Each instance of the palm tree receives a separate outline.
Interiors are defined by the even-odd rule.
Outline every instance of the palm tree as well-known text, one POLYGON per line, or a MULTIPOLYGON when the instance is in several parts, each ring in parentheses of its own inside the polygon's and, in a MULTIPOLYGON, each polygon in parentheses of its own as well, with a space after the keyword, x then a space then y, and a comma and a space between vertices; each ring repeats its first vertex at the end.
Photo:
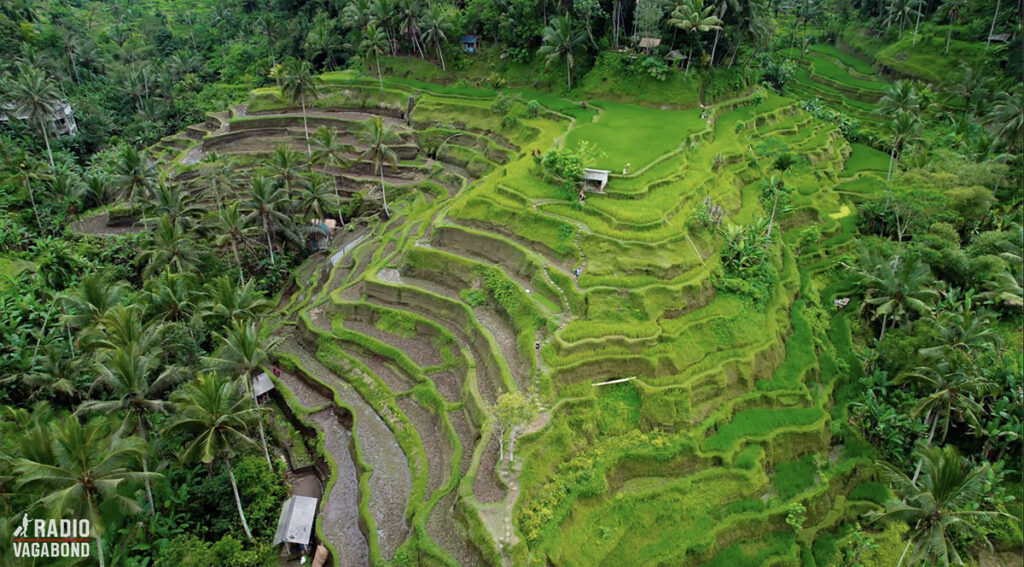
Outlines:
POLYGON ((898 254, 888 258, 881 257, 878 249, 865 248, 861 253, 861 258, 854 270, 859 278, 859 284, 864 294, 865 300, 864 305, 874 307, 873 319, 882 318, 879 341, 883 339, 891 318, 893 325, 908 319, 911 313, 924 314, 931 310, 929 302, 937 299, 937 293, 929 287, 933 280, 930 269, 927 264, 921 263, 915 256, 908 259, 901 258, 898 254))
POLYGON ((184 229, 189 230, 196 227, 199 219, 206 211, 196 205, 194 199, 178 185, 167 185, 160 183, 155 188, 149 202, 149 208, 152 213, 158 216, 166 215, 171 222, 180 224, 184 229))
POLYGON ((960 24, 962 21, 962 12, 967 4, 967 0, 947 0, 940 9, 945 12, 947 23, 947 37, 945 45, 944 54, 948 52, 950 44, 952 28, 954 24, 960 24))
MULTIPOLYGON (((704 7, 702 0, 690 0, 678 5, 672 13, 668 21, 669 25, 694 35, 708 31, 721 29, 723 21, 712 15, 715 7, 711 6, 704 7)), ((692 59, 693 43, 692 37, 688 53, 686 70, 683 77, 687 76, 692 59)))
POLYGON ((986 117, 986 122, 995 129, 997 138, 1002 141, 1009 154, 1013 154, 1021 148, 1024 135, 1024 103, 1022 103, 1022 96, 1020 92, 1013 93, 1012 95, 1008 92, 1002 92, 997 95, 995 102, 986 117))
POLYGON ((318 221, 326 217, 329 210, 336 210, 338 206, 335 195, 330 190, 326 177, 315 171, 308 174, 300 184, 300 190, 297 196, 297 206, 304 218, 308 220, 311 216, 318 221))
MULTIPOLYGON (((280 338, 271 338, 266 331, 253 320, 244 324, 236 320, 225 335, 215 334, 217 340, 223 343, 214 355, 203 360, 210 368, 230 377, 244 377, 247 390, 252 397, 254 405, 259 406, 252 384, 252 380, 257 370, 270 361, 270 354, 280 342, 280 338)), ((262 419, 258 420, 260 439, 267 463, 273 468, 264 434, 262 419)))
POLYGON ((272 305, 255 286, 255 281, 250 280, 236 284, 232 279, 225 276, 220 276, 207 286, 206 299, 200 304, 200 317, 213 329, 219 329, 236 322, 246 323, 255 319, 270 309, 272 305))
POLYGON ((306 36, 303 47, 308 57, 324 56, 328 69, 334 69, 336 65, 334 53, 339 48, 339 36, 334 27, 333 20, 329 20, 324 12, 318 12, 306 36))
POLYGON ((167 269, 174 273, 183 273, 192 271, 200 264, 202 252, 197 245, 195 237, 184 230, 180 221, 173 221, 165 214, 159 217, 156 228, 149 234, 137 258, 137 262, 143 266, 142 276, 148 278, 159 270, 167 269))
POLYGON ((216 235, 213 239, 215 246, 223 246, 226 241, 230 243, 239 277, 239 282, 245 280, 241 260, 239 252, 239 245, 244 246, 247 250, 251 248, 250 244, 256 231, 243 212, 239 201, 234 201, 213 216, 209 225, 211 232, 216 235))
POLYGON ((396 131, 386 124, 381 116, 375 115, 364 123, 364 129, 358 134, 359 141, 367 147, 360 156, 360 160, 369 157, 373 164, 375 173, 380 175, 381 189, 385 216, 390 218, 387 202, 383 174, 383 167, 385 163, 390 163, 393 170, 397 168, 397 155, 389 145, 400 141, 400 136, 396 131))
POLYGON ((986 43, 986 52, 990 46, 992 36, 994 32, 994 28, 997 21, 999 11, 1001 3, 1001 0, 997 0, 997 2, 993 13, 993 17, 986 43))
MULTIPOLYGON (((345 152, 352 150, 351 146, 343 143, 338 136, 337 130, 321 126, 313 134, 314 151, 312 160, 314 164, 320 164, 332 168, 345 168, 349 165, 345 157, 345 152)), ((334 186, 337 203, 340 208, 341 198, 337 182, 332 176, 332 182, 334 186)), ((343 226, 344 219, 339 209, 338 217, 343 226)))
POLYGON ((46 76, 44 72, 25 64, 18 64, 18 80, 14 82, 8 94, 11 101, 14 105, 13 114, 20 117, 24 117, 27 121, 36 123, 43 135, 51 169, 55 165, 49 140, 50 123, 60 107, 60 100, 59 93, 56 87, 46 76))
POLYGON ((988 542, 985 534, 978 529, 979 520, 995 517, 997 513, 977 509, 984 498, 984 489, 989 472, 989 463, 968 468, 954 446, 939 447, 921 446, 916 451, 922 462, 922 473, 917 481, 909 478, 895 466, 887 463, 879 463, 880 472, 892 488, 896 498, 886 503, 884 511, 874 514, 877 520, 903 522, 910 526, 907 544, 896 566, 901 567, 911 548, 910 563, 920 563, 928 560, 937 561, 937 565, 948 566, 951 560, 958 565, 964 564, 956 548, 954 533, 968 534, 981 542, 988 542))
POLYGON ((983 410, 980 400, 998 391, 995 385, 979 372, 978 366, 970 361, 953 360, 938 360, 933 364, 920 367, 902 380, 913 382, 924 395, 916 404, 912 412, 915 417, 925 414, 925 421, 930 430, 927 443, 932 442, 938 424, 942 421, 943 427, 940 442, 945 442, 954 414, 958 421, 966 423, 976 431, 980 429, 980 420, 983 410))
POLYGON ((964 112, 965 116, 972 110, 972 102, 975 109, 986 100, 992 90, 993 80, 983 73, 977 72, 970 66, 962 63, 960 75, 953 78, 948 86, 950 92, 964 99, 964 112))
POLYGON ((282 186, 286 196, 290 196, 293 183, 299 178, 303 170, 301 166, 301 158, 299 153, 290 150, 284 146, 276 146, 265 165, 265 169, 267 173, 275 177, 282 186))
POLYGON ((29 197, 33 210, 37 225, 41 230, 43 226, 39 215, 34 192, 34 187, 36 183, 49 180, 51 177, 45 164, 38 160, 33 159, 26 154, 22 154, 16 169, 6 175, 4 180, 15 182, 21 185, 29 197))
POLYGON ((905 79, 901 79, 887 88, 885 93, 878 101, 878 107, 874 112, 886 116, 895 116, 899 113, 908 113, 918 109, 920 102, 920 95, 914 83, 905 79))
POLYGON ((283 72, 281 86, 281 93, 293 103, 300 103, 302 110, 304 131, 307 148, 307 153, 310 157, 312 153, 309 141, 306 106, 310 100, 315 100, 318 96, 318 85, 321 79, 313 74, 310 62, 293 59, 287 59, 282 68, 283 72))
POLYGON ((201 293, 197 290, 196 277, 191 273, 175 273, 165 270, 158 276, 146 280, 144 293, 148 306, 148 310, 154 314, 153 319, 162 322, 172 321, 179 322, 191 319, 198 310, 198 303, 201 293))
POLYGON ((124 146, 120 154, 120 160, 117 165, 117 173, 116 182, 121 188, 123 195, 132 202, 133 208, 138 207, 138 198, 146 196, 156 177, 155 166, 150 163, 145 153, 134 149, 129 146, 124 146))
POLYGON ((237 161, 231 156, 220 156, 215 150, 206 154, 200 165, 198 180, 207 186, 214 195, 219 212, 223 209, 223 195, 232 194, 236 188, 242 184, 243 178, 238 172, 237 161))
MULTIPOLYGON (((171 404, 162 399, 162 394, 185 376, 178 369, 166 368, 157 374, 158 364, 157 359, 145 352, 139 352, 132 348, 118 348, 104 353, 99 360, 100 374, 93 383, 90 391, 100 388, 108 389, 114 400, 89 400, 79 406, 76 413, 85 414, 101 413, 111 415, 117 412, 124 412, 124 419, 118 434, 138 435, 148 446, 150 433, 154 430, 149 417, 153 414, 167 414, 171 404)), ((144 481, 147 500, 152 515, 156 513, 150 481, 147 477, 144 481)), ((141 460, 143 472, 148 473, 148 457, 143 453, 141 460)))
POLYGON ((105 171, 100 170, 87 172, 83 180, 85 188, 84 193, 86 200, 86 206, 99 206, 107 204, 112 200, 111 187, 112 184, 109 176, 105 171))
POLYGON ((85 373, 87 361, 84 357, 69 356, 67 351, 51 343, 44 348, 43 354, 33 357, 32 366, 29 372, 22 377, 22 382, 34 391, 30 398, 35 399, 40 393, 48 395, 59 394, 68 405, 78 400, 81 395, 81 380, 85 373))
POLYGON ((890 163, 889 170, 887 174, 887 181, 891 179, 892 175, 897 169, 898 160, 902 153, 904 146, 908 143, 919 139, 920 131, 920 121, 916 116, 910 113, 900 113, 889 124, 889 128, 892 135, 890 163))
POLYGON ((165 434, 184 432, 190 437, 179 456, 184 461, 198 461, 206 465, 211 474, 215 461, 223 459, 227 470, 242 527, 248 539, 253 542, 253 537, 247 523, 239 496, 237 484, 231 468, 231 459, 243 445, 257 445, 248 434, 248 430, 259 415, 259 409, 253 406, 240 380, 221 380, 212 375, 201 375, 193 382, 183 385, 170 398, 176 410, 176 415, 164 430, 165 434))
POLYGON ((359 51, 368 59, 373 58, 378 72, 378 77, 380 84, 380 89, 383 90, 382 74, 380 70, 379 57, 388 51, 390 44, 388 34, 377 26, 376 22, 371 22, 363 29, 362 38, 359 45, 359 51))
POLYGON ((546 64, 550 65, 555 60, 564 59, 566 64, 568 89, 572 89, 572 70, 574 63, 574 52, 578 45, 585 41, 585 34, 580 30, 574 28, 572 20, 569 15, 552 18, 550 22, 542 31, 542 44, 537 53, 545 57, 546 64))
POLYGON ((422 10, 419 0, 398 0, 396 7, 402 30, 407 40, 412 42, 414 46, 420 54, 421 60, 424 56, 423 50, 420 45, 419 40, 421 32, 421 14, 422 10))
POLYGON ((65 311, 65 323, 70 326, 79 329, 98 325, 103 317, 115 306, 120 304, 128 290, 128 286, 122 281, 109 282, 106 276, 100 273, 86 274, 76 289, 64 292, 58 296, 65 311))
POLYGON ((436 1, 430 4, 427 10, 423 15, 422 24, 422 40, 425 42, 433 42, 436 53, 442 65, 443 72, 447 70, 441 47, 442 42, 447 40, 446 33, 450 31, 451 27, 451 19, 449 14, 444 5, 436 1))
POLYGON ((158 473, 140 472, 135 469, 136 463, 146 454, 145 442, 139 438, 111 435, 109 421, 95 420, 83 425, 72 417, 59 422, 52 422, 49 429, 51 462, 42 462, 26 458, 17 459, 15 466, 19 488, 36 488, 46 492, 39 502, 55 517, 76 517, 90 520, 96 540, 100 567, 105 565, 102 536, 103 518, 100 508, 112 505, 124 513, 135 514, 141 510, 134 498, 124 495, 124 487, 160 477, 158 473))
POLYGON ((117 305, 111 308, 101 319, 95 330, 95 334, 88 346, 101 353, 121 349, 137 352, 150 352, 158 349, 163 325, 157 321, 144 319, 142 309, 137 305, 133 304, 128 306, 122 305, 117 305))
POLYGON ((919 13, 916 8, 919 4, 921 0, 893 0, 893 2, 889 5, 885 22, 887 26, 898 22, 899 26, 898 38, 902 39, 902 32, 907 21, 914 16, 915 13, 919 13))
POLYGON ((273 234, 277 229, 285 227, 290 223, 290 218, 283 211, 287 198, 284 191, 278 186, 267 178, 260 176, 254 176, 250 181, 248 193, 248 199, 245 204, 247 212, 245 219, 247 223, 258 221, 266 237, 271 263, 276 263, 274 252, 273 234))

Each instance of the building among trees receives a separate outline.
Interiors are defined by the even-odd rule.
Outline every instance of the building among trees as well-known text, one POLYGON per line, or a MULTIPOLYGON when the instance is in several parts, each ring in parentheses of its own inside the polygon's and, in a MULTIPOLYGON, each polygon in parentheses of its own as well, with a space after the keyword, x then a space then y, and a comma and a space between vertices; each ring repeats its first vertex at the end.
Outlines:
MULTIPOLYGON (((71 105, 65 101, 60 101, 55 105, 55 109, 49 119, 51 130, 58 136, 68 136, 77 133, 77 125, 71 105)), ((27 113, 17 113, 16 106, 12 103, 0 104, 0 122, 7 123, 10 117, 24 121, 28 121, 30 117, 27 113)))

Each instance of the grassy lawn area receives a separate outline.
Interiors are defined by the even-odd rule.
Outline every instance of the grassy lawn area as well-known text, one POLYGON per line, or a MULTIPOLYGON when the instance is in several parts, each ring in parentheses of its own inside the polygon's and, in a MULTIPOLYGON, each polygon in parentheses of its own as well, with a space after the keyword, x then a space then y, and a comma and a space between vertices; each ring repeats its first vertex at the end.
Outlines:
POLYGON ((866 171, 871 171, 882 172, 887 171, 889 163, 889 156, 883 152, 862 144, 856 143, 851 144, 852 152, 846 163, 845 169, 841 175, 844 176, 852 176, 859 172, 866 171))
POLYGON ((678 148, 687 135, 700 131, 706 124, 700 119, 700 109, 680 110, 659 110, 614 103, 600 103, 603 111, 594 122, 578 124, 569 134, 566 141, 568 147, 575 148, 580 141, 587 141, 595 145, 607 155, 594 166, 618 172, 628 163, 631 171, 635 171, 662 155, 678 148))

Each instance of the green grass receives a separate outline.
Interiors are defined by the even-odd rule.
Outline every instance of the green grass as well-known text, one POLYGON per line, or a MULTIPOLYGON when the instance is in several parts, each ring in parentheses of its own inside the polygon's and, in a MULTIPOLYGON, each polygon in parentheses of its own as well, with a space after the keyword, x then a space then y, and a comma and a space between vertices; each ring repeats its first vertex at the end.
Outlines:
POLYGON ((804 427, 813 424, 825 416, 824 412, 819 408, 791 408, 775 409, 755 408, 737 413, 729 423, 720 427, 717 433, 713 435, 705 441, 703 446, 705 450, 716 452, 726 451, 742 438, 761 439, 771 435, 774 430, 785 427, 804 427))
POLYGON ((842 176, 849 177, 861 172, 869 171, 874 172, 884 172, 888 170, 889 164, 889 156, 883 152, 862 144, 854 143, 851 146, 852 151, 846 163, 842 176))
POLYGON ((687 135, 698 132, 706 126, 700 118, 700 109, 681 110, 655 110, 629 105, 601 102, 602 111, 596 121, 579 123, 568 135, 566 143, 569 148, 575 149, 580 141, 588 141, 607 155, 593 166, 600 169, 608 169, 618 173, 628 163, 631 171, 635 171, 662 155, 678 148, 687 135))
POLYGON ((781 463, 775 466, 775 470, 772 476, 772 486, 776 497, 782 501, 788 501, 814 484, 817 471, 811 455, 806 455, 799 459, 786 463, 781 463))

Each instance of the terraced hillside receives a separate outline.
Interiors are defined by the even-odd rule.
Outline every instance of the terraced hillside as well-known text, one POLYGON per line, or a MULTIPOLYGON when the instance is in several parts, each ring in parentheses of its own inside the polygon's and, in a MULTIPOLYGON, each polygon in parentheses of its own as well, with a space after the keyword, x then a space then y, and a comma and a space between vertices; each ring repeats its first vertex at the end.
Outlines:
MULTIPOLYGON (((699 110, 669 111, 591 102, 587 108, 550 96, 516 92, 507 118, 491 111, 496 93, 395 81, 377 81, 330 73, 307 124, 335 128, 351 148, 352 169, 328 171, 344 195, 360 192, 375 178, 353 133, 372 115, 380 115, 401 131, 399 167, 384 174, 393 215, 380 223, 351 225, 299 269, 278 310, 280 382, 298 419, 317 430, 331 472, 316 530, 338 565, 618 565, 789 564, 810 560, 815 541, 852 512, 869 508, 876 490, 852 490, 866 478, 854 451, 830 443, 842 423, 830 404, 833 383, 858 363, 848 350, 821 351, 814 338, 827 332, 835 345, 850 344, 843 314, 829 318, 824 308, 837 290, 821 288, 821 273, 852 234, 852 208, 886 166, 869 147, 849 145, 834 127, 803 113, 792 100, 761 91, 715 105, 703 119, 699 110), (779 281, 761 301, 715 289, 722 237, 693 220, 705 201, 723 209, 726 225, 749 225, 771 215, 759 202, 762 184, 779 154, 803 156, 784 175, 794 192, 770 256, 779 281), (590 194, 582 205, 546 176, 530 153, 589 141, 604 153, 594 165, 615 171, 604 194, 590 194), (539 410, 535 422, 519 425, 503 448, 494 409, 503 391, 522 391, 539 410), (798 503, 806 508, 806 521, 795 531, 785 520, 798 503), (821 241, 797 244, 799 229, 820 226, 821 241), (526 111, 530 98, 542 102, 536 118, 526 111)), ((267 90, 155 147, 168 180, 188 182, 208 153, 235 154, 243 167, 280 145, 305 152, 302 114, 267 90)))

